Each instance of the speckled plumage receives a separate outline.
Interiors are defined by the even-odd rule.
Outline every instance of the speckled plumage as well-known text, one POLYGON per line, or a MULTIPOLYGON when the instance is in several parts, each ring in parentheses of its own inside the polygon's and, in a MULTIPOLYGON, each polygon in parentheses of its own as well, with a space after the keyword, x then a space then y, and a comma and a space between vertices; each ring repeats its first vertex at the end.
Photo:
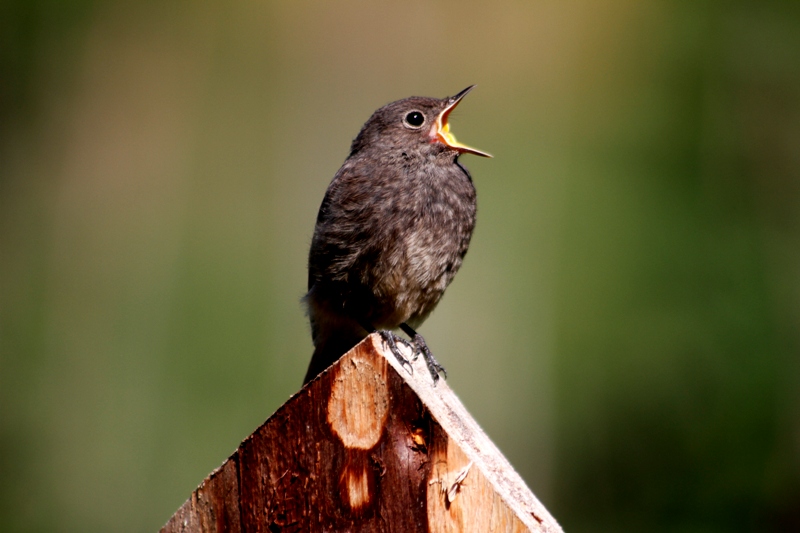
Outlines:
POLYGON ((309 257, 307 303, 315 350, 305 381, 309 381, 372 331, 393 329, 405 324, 416 329, 435 307, 461 265, 468 248, 476 218, 476 192, 468 171, 458 163, 459 151, 435 139, 432 133, 437 118, 454 100, 412 97, 386 105, 375 112, 352 143, 350 154, 329 185, 318 215, 309 257), (426 122, 419 128, 412 127, 406 119, 413 110, 422 113, 426 122))

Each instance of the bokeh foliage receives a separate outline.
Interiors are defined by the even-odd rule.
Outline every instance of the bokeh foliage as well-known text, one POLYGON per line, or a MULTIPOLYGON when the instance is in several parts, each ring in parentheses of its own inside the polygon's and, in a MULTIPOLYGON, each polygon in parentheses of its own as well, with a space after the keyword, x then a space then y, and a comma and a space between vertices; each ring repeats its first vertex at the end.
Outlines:
POLYGON ((159 2, 7 0, 0 2, 0 522, 2 531, 152 531, 160 527, 205 475, 299 386, 311 348, 302 307, 306 252, 321 196, 363 121, 382 103, 414 94, 440 97, 478 83, 451 122, 459 140, 496 154, 492 161, 464 157, 479 191, 479 225, 463 269, 422 332, 450 373, 451 385, 567 531, 800 531, 800 341, 800 5, 796 2, 410 2, 159 2))

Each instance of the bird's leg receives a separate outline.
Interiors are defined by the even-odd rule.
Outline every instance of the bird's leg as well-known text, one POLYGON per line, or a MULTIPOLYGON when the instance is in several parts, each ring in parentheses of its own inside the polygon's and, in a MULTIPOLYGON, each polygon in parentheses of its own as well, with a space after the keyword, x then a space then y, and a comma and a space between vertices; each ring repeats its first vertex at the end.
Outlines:
POLYGON ((398 361, 402 367, 406 368, 409 374, 413 375, 413 367, 409 361, 400 351, 397 345, 398 341, 412 348, 412 354, 415 350, 415 347, 407 342, 408 341, 388 330, 378 330, 368 325, 362 325, 367 332, 372 333, 376 332, 380 335, 384 345, 388 347, 394 356, 398 361))
POLYGON ((440 378, 439 374, 442 373, 446 380, 447 376, 446 369, 436 360, 421 335, 405 323, 401 323, 400 327, 411 339, 417 353, 421 353, 424 358, 435 385, 440 378))

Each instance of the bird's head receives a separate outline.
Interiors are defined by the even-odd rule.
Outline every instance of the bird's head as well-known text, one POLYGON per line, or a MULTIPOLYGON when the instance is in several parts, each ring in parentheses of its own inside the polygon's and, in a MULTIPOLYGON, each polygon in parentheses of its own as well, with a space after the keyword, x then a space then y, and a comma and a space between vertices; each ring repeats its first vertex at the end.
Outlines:
POLYGON ((450 131, 449 116, 465 95, 473 89, 474 85, 465 89, 454 96, 441 99, 422 97, 411 97, 388 104, 377 110, 365 124, 351 146, 351 155, 370 147, 384 150, 391 148, 425 153, 450 151, 458 154, 469 153, 485 157, 493 157, 487 153, 460 143, 450 131))

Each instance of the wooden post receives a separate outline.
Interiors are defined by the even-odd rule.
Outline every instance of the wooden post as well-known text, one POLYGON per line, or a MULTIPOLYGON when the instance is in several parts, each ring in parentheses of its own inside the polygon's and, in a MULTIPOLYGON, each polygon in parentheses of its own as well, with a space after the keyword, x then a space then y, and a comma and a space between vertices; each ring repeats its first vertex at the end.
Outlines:
POLYGON ((384 532, 562 532, 560 526, 536 498, 491 441, 486 436, 443 380, 435 386, 421 358, 413 364, 413 374, 402 368, 377 335, 372 335, 343 356, 338 362, 296 394, 248 438, 220 468, 211 473, 162 529, 162 533, 194 532, 312 532, 333 531, 384 532))

